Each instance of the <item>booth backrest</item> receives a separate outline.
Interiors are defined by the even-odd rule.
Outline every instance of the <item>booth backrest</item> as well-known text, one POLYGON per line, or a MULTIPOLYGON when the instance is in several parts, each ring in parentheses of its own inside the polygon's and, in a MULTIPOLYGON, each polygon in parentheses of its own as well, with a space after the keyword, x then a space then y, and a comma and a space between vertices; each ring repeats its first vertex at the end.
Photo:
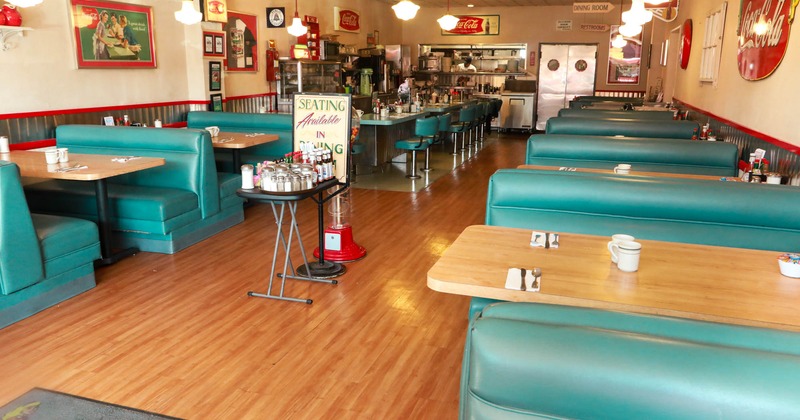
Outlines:
POLYGON ((618 233, 630 234, 638 238, 675 242, 793 252, 800 251, 800 220, 795 211, 800 207, 800 189, 788 186, 674 178, 615 175, 588 173, 515 169, 502 169, 493 174, 489 182, 485 224, 502 226, 608 236, 618 233))
POLYGON ((533 418, 679 419, 738 418, 799 418, 800 400, 795 395, 800 383, 800 334, 796 333, 673 318, 552 305, 521 303, 499 303, 485 308, 469 328, 464 355, 460 419, 533 418))
POLYGON ((165 165, 146 170, 118 176, 109 179, 109 183, 155 187, 166 187, 191 191, 197 194, 203 218, 218 213, 220 208, 218 179, 210 136, 207 131, 188 129, 157 129, 133 127, 109 127, 90 125, 62 125, 56 129, 56 139, 58 147, 68 147, 71 153, 79 153, 126 156, 162 157, 167 161, 165 165))
POLYGON ((20 180, 19 168, 15 164, 0 160, 0 227, 0 282, 0 294, 7 295, 36 283, 44 279, 43 261, 39 243, 20 180))
POLYGON ((739 153, 738 146, 732 143, 691 141, 680 139, 676 139, 594 136, 539 134, 529 137, 527 145, 526 164, 610 169, 621 163, 631 164, 634 171, 666 172, 728 176, 735 176, 738 172, 737 164, 739 153))
POLYGON ((672 111, 621 111, 597 109, 575 109, 565 108, 558 111, 558 117, 573 117, 603 119, 622 119, 645 120, 673 120, 673 115, 672 111))
POLYGON ((292 114, 238 113, 231 112, 190 111, 187 115, 187 128, 202 129, 209 126, 218 126, 222 132, 257 132, 277 135, 280 140, 244 149, 243 162, 255 163, 257 161, 280 158, 292 151, 293 143, 292 114))
POLYGON ((698 134, 699 126, 697 122, 685 120, 677 121, 663 121, 655 120, 637 121, 615 120, 603 120, 573 117, 555 117, 547 120, 546 129, 546 134, 562 134, 608 136, 614 136, 619 135, 632 137, 684 138, 689 139, 698 134))

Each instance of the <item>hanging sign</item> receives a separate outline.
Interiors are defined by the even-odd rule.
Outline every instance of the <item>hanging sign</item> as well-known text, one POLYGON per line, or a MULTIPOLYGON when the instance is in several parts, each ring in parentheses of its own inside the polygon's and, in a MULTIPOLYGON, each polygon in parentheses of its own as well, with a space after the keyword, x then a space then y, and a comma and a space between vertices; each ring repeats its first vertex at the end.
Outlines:
POLYGON ((556 30, 559 31, 571 31, 572 29, 572 20, 557 20, 556 26, 556 30))
POLYGON ((609 31, 610 27, 610 25, 606 24, 582 24, 578 27, 581 31, 590 32, 605 32, 609 31))
POLYGON ((330 150, 334 164, 334 176, 343 183, 347 182, 350 148, 351 94, 317 93, 295 93, 293 99, 293 151, 302 150, 301 143, 311 143, 316 148, 330 150))
POLYGON ((360 14, 355 10, 337 7, 334 7, 334 30, 346 32, 359 33, 360 29, 360 14))
POLYGON ((741 4, 740 17, 738 28, 738 49, 737 60, 740 75, 747 80, 758 80, 769 77, 780 64, 787 50, 790 28, 795 16, 795 10, 800 0, 743 0, 741 4))
POLYGON ((442 35, 472 35, 476 36, 487 35, 499 35, 499 15, 470 15, 468 16, 457 16, 459 20, 455 27, 450 30, 441 30, 442 35))
POLYGON ((573 3, 572 12, 581 14, 590 13, 608 13, 614 9, 614 5, 608 2, 602 2, 600 3, 573 3))

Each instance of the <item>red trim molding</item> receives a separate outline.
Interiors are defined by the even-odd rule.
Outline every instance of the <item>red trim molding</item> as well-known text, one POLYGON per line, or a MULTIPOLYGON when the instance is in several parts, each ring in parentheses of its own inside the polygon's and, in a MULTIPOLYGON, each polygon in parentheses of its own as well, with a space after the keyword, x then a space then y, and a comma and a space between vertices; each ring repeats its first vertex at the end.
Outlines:
POLYGON ((768 135, 749 128, 727 119, 697 107, 691 105, 677 98, 673 98, 673 100, 690 109, 709 116, 730 126, 745 133, 782 148, 793 153, 800 155, 800 146, 794 145, 768 135))
POLYGON ((56 146, 56 139, 52 138, 48 139, 12 144, 9 145, 10 150, 27 150, 45 147, 56 146))
POLYGON ((275 92, 269 92, 267 93, 255 94, 251 95, 235 96, 230 96, 226 97, 223 101, 225 102, 233 100, 239 100, 252 98, 265 97, 275 96, 278 94, 275 92))
POLYGON ((175 101, 171 102, 152 103, 140 104, 134 104, 111 106, 102 107, 82 108, 54 110, 30 112, 10 114, 0 114, 0 120, 6 119, 25 118, 58 115, 97 112, 102 112, 122 110, 166 106, 193 105, 206 105, 209 101, 175 101))

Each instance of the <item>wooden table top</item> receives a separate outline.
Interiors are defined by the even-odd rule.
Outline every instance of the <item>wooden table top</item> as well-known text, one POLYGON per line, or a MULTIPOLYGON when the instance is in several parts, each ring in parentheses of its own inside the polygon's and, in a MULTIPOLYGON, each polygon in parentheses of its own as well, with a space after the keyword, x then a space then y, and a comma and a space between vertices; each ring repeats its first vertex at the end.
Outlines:
MULTIPOLYGON (((656 172, 637 171, 634 166, 628 175, 677 178, 699 179, 714 180, 719 181, 723 178, 727 181, 738 181, 738 178, 732 177, 722 177, 717 175, 707 175, 685 174, 678 173, 656 172)), ((556 166, 534 165, 519 165, 518 169, 548 170, 555 171, 559 171, 560 167, 556 166)), ((614 174, 613 169, 585 168, 576 168, 575 172, 597 173, 604 174, 614 174)))
POLYGON ((258 133, 220 132, 217 137, 212 137, 212 145, 214 148, 227 149, 241 149, 271 142, 279 140, 279 136, 274 134, 258 133))
POLYGON ((800 280, 780 275, 777 259, 781 252, 675 243, 637 239, 642 245, 639 270, 633 273, 622 272, 612 263, 606 246, 611 237, 562 233, 557 250, 530 247, 532 230, 476 225, 467 228, 428 272, 427 283, 430 288, 440 292, 513 301, 535 302, 670 316, 787 330, 800 331, 800 280), (509 268, 530 268, 542 269, 540 292, 505 289, 505 282, 509 268))
POLYGON ((11 153, 0 155, 0 159, 12 162, 18 165, 22 176, 55 179, 89 181, 102 179, 164 165, 166 159, 153 157, 141 157, 123 162, 116 162, 111 159, 123 156, 69 153, 69 163, 46 164, 44 151, 12 151, 11 153), (88 168, 64 172, 55 172, 61 168, 75 167, 74 166, 84 165, 88 168))

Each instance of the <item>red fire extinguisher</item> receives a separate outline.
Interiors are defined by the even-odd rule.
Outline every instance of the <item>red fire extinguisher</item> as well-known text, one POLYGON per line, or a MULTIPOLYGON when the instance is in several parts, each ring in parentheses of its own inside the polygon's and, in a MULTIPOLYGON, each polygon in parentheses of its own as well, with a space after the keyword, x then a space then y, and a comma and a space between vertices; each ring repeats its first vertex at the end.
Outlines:
POLYGON ((266 81, 277 81, 278 67, 279 67, 278 60, 279 58, 277 49, 275 47, 275 41, 270 39, 268 48, 266 51, 266 81))

